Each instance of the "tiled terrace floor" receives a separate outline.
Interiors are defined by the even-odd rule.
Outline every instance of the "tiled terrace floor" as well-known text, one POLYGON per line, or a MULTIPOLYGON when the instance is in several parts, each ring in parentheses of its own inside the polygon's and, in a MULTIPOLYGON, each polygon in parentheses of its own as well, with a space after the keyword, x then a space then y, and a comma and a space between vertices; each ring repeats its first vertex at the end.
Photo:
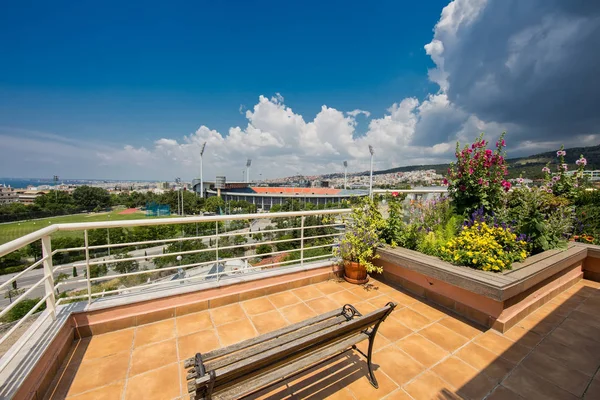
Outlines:
POLYGON ((74 344, 73 350, 47 396, 53 399, 170 399, 187 398, 183 360, 199 351, 204 352, 264 333, 350 303, 364 313, 393 300, 400 305, 381 326, 375 345, 374 361, 379 390, 372 388, 366 378, 365 361, 356 353, 348 353, 256 396, 271 399, 459 399, 577 399, 600 399, 600 283, 582 281, 541 308, 503 335, 471 325, 445 311, 432 307, 423 300, 374 280, 365 288, 342 282, 329 281, 243 302, 142 326, 87 338, 74 344))

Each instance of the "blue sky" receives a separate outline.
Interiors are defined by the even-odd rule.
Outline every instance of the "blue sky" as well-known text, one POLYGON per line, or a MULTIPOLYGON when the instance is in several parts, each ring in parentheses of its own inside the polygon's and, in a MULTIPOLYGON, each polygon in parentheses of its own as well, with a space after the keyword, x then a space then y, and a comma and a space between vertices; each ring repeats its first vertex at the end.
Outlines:
POLYGON ((41 177, 55 173, 72 178, 168 179, 176 174, 191 180, 195 175, 198 147, 207 140, 207 176, 241 169, 236 165, 247 157, 263 161, 256 167, 270 177, 298 172, 317 174, 340 169, 341 161, 348 159, 354 171, 367 168, 366 142, 378 148, 376 164, 379 168, 450 160, 454 141, 469 139, 482 129, 494 136, 507 129, 512 135, 516 155, 553 147, 564 139, 596 145, 597 120, 591 109, 579 109, 577 124, 565 117, 551 122, 558 129, 549 135, 541 119, 565 104, 596 92, 594 83, 565 95, 561 104, 536 100, 537 109, 523 116, 532 99, 551 98, 542 89, 558 79, 566 89, 593 72, 588 67, 565 69, 569 59, 582 56, 586 44, 598 39, 597 8, 589 3, 533 0, 526 5, 515 0, 432 1, 170 2, 14 2, 5 4, 0 15, 0 140, 9 156, 0 158, 0 176, 41 177), (532 76, 532 70, 542 60, 546 68, 532 76))
POLYGON ((194 131, 200 123, 225 132, 231 126, 244 123, 245 117, 238 112, 240 104, 250 108, 261 94, 282 93, 295 111, 314 116, 323 104, 342 109, 385 109, 399 97, 424 96, 432 86, 427 78, 427 68, 433 65, 423 49, 446 2, 417 2, 387 1, 369 5, 365 3, 308 1, 294 4, 279 1, 259 2, 189 2, 185 4, 154 2, 102 3, 85 1, 29 4, 14 2, 5 8, 0 19, 0 38, 4 61, 0 65, 0 119, 3 125, 46 131, 81 138, 103 135, 107 140, 119 142, 125 134, 130 141, 154 140, 168 134, 184 134, 194 131))

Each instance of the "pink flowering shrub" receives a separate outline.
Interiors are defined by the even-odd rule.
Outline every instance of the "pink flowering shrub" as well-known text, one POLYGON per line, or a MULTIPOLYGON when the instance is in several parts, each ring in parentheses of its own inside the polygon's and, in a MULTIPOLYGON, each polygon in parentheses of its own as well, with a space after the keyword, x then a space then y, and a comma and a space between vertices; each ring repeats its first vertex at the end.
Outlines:
POLYGON ((499 207, 504 193, 511 189, 511 184, 505 178, 508 174, 504 148, 506 144, 503 133, 497 142, 494 150, 488 149, 482 133, 471 146, 465 146, 461 151, 458 142, 456 149, 456 163, 451 163, 444 184, 448 184, 448 190, 458 213, 470 213, 482 207, 486 210, 493 211, 499 207))
POLYGON ((549 163, 541 170, 544 174, 544 184, 541 189, 560 197, 574 198, 577 196, 578 190, 582 185, 583 181, 583 170, 587 164, 587 160, 581 154, 579 159, 576 162, 577 168, 572 174, 568 173, 568 166, 565 160, 566 151, 564 150, 564 146, 561 146, 560 150, 556 153, 558 158, 557 171, 558 172, 552 173, 549 167, 550 163, 549 163))

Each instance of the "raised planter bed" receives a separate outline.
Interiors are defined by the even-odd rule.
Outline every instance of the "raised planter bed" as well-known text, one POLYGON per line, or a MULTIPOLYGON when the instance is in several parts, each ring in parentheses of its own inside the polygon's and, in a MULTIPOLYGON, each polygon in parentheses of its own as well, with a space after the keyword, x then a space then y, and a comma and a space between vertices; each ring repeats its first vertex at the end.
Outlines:
POLYGON ((398 284, 411 291, 478 323, 502 332, 507 330, 529 314, 578 281, 585 275, 586 279, 600 280, 600 247, 573 243, 565 250, 551 250, 529 257, 523 262, 514 264, 513 269, 498 273, 481 271, 466 267, 456 266, 431 256, 407 249, 386 247, 378 249, 379 259, 374 263, 384 268, 384 279, 398 284))

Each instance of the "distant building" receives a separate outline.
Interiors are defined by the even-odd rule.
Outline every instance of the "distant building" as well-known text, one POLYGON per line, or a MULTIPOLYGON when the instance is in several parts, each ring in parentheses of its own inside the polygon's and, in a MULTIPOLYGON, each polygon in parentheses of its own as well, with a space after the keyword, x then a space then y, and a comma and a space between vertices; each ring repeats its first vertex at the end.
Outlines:
POLYGON ((27 189, 29 190, 19 190, 17 193, 19 202, 27 205, 34 204, 36 198, 44 194, 48 193, 48 191, 35 190, 31 190, 27 189))
POLYGON ((18 202, 19 197, 18 196, 17 192, 9 186, 4 185, 0 185, 0 204, 6 204, 18 202))

